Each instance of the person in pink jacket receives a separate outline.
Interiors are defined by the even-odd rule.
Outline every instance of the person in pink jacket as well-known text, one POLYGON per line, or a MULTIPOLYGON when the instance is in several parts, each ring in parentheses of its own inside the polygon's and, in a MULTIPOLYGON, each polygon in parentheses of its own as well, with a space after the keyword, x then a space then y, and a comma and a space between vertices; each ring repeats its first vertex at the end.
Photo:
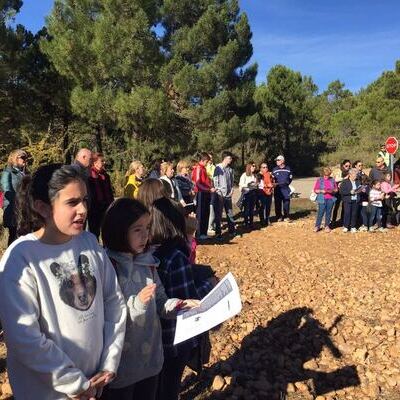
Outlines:
POLYGON ((318 208, 317 217, 315 225, 314 231, 317 232, 321 229, 322 220, 325 214, 325 231, 330 233, 331 229, 330 227, 332 210, 336 200, 335 194, 338 190, 337 185, 333 177, 331 177, 332 172, 329 167, 324 167, 321 172, 321 177, 317 179, 314 185, 314 192, 317 193, 317 200, 318 208))
POLYGON ((385 193, 385 197, 383 201, 383 214, 382 218, 383 226, 390 229, 395 227, 393 223, 394 217, 395 217, 395 213, 393 205, 393 200, 396 196, 396 192, 399 191, 399 184, 391 185, 391 180, 392 176, 389 172, 384 175, 384 179, 381 183, 381 192, 385 193))

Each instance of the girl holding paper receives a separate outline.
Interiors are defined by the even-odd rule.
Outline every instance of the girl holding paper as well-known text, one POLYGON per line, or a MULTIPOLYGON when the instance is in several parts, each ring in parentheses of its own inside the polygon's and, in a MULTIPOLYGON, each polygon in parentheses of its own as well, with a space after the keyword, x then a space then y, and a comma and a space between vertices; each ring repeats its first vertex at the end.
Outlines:
MULTIPOLYGON (((158 245, 157 249, 154 254, 160 261, 158 272, 165 289, 167 296, 185 299, 201 299, 212 289, 216 282, 215 277, 204 278, 196 277, 196 267, 191 264, 189 260, 190 251, 187 240, 185 219, 182 207, 166 198, 162 198, 155 201, 150 208, 152 219, 150 234, 152 244, 158 245)), ((178 400, 180 384, 184 368, 188 363, 192 355, 199 347, 199 336, 173 346, 176 324, 176 320, 161 320, 164 352, 164 364, 160 376, 157 400, 178 400)))

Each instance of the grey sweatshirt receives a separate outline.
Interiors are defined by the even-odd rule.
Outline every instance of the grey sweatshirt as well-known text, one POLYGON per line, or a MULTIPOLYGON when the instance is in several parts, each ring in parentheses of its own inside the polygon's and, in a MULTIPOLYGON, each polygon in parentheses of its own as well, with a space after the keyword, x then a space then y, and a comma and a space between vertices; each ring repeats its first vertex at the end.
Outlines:
POLYGON ((176 318, 177 313, 176 306, 179 299, 168 299, 156 269, 160 261, 152 255, 152 250, 134 257, 132 254, 106 250, 115 266, 120 286, 128 308, 128 314, 124 346, 116 379, 109 385, 113 388, 122 388, 147 378, 157 375, 161 370, 164 361, 162 342, 160 316, 166 318, 176 318), (156 294, 146 305, 140 301, 138 294, 145 286, 152 283, 156 283, 156 294))
POLYGON ((91 233, 83 232, 68 242, 60 245, 52 245, 41 243, 32 233, 19 238, 7 249, 1 260, 0 267, 0 290, 1 296, 0 315, 8 351, 8 370, 14 397, 18 400, 60 400, 78 394, 89 387, 89 379, 98 372, 104 370, 116 372, 118 367, 124 340, 126 311, 123 297, 118 285, 115 271, 103 249, 99 246, 95 237, 91 233))

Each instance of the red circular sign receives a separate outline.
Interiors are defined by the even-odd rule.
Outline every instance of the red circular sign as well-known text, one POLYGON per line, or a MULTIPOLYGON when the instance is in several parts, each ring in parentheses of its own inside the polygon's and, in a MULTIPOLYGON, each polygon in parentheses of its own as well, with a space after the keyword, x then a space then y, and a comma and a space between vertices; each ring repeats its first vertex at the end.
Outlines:
POLYGON ((397 141, 396 137, 388 137, 385 143, 386 151, 390 154, 395 154, 398 149, 399 145, 398 140, 397 141))

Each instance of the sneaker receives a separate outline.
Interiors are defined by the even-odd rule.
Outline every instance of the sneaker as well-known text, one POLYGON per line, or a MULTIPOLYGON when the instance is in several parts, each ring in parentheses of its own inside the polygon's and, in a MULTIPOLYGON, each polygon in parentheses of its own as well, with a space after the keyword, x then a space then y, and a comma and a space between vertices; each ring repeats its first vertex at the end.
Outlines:
POLYGON ((345 233, 347 233, 349 231, 348 228, 344 227, 342 231, 345 233))
POLYGON ((382 227, 378 228, 378 231, 384 233, 388 232, 387 231, 387 229, 382 227))
POLYGON ((368 228, 365 226, 363 225, 359 228, 359 232, 364 232, 368 231, 368 228))
POLYGON ((395 228, 395 226, 389 223, 387 223, 386 227, 387 229, 391 229, 395 228))
POLYGON ((283 221, 288 223, 292 222, 290 218, 287 217, 283 219, 283 221))
POLYGON ((282 217, 280 218, 279 219, 278 217, 277 222, 283 222, 284 220, 284 218, 282 217))
POLYGON ((369 232, 375 232, 373 231, 377 230, 377 226, 372 226, 369 228, 369 232))
POLYGON ((331 233, 331 228, 327 226, 326 228, 325 226, 325 232, 329 233, 330 231, 331 233))
POLYGON ((350 232, 352 233, 356 233, 357 231, 357 229, 355 228, 351 228, 350 232))
POLYGON ((313 229, 314 232, 319 232, 320 231, 320 227, 314 227, 314 231, 313 229))

